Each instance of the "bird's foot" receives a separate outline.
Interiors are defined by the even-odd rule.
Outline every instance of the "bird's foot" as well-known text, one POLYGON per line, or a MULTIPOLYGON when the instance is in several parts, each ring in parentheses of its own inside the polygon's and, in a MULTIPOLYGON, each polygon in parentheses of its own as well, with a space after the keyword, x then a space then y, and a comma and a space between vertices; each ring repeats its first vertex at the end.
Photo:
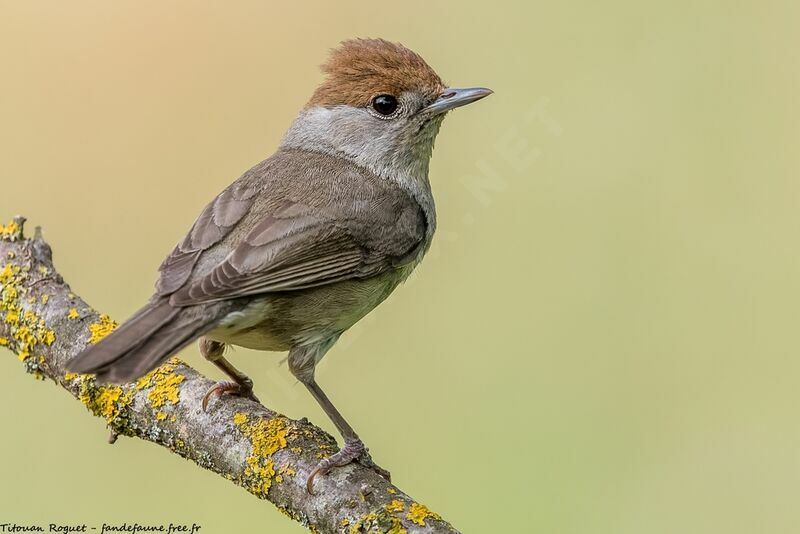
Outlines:
POLYGON ((226 395, 233 395, 248 398, 256 402, 260 402, 253 392, 253 382, 249 380, 243 383, 223 381, 216 384, 206 392, 202 400, 202 410, 207 413, 208 403, 214 397, 226 395))
POLYGON ((315 478, 320 475, 325 476, 333 467, 340 467, 355 461, 373 470, 385 479, 390 480, 390 473, 376 464, 372 459, 368 450, 360 439, 346 440, 344 445, 339 451, 328 457, 321 460, 309 476, 306 483, 307 492, 313 495, 313 483, 315 478))

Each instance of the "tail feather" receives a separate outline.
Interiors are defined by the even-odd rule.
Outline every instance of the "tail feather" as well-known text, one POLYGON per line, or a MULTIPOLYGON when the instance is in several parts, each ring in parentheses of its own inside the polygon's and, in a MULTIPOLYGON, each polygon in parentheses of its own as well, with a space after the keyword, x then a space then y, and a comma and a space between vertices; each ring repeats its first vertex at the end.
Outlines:
POLYGON ((94 373, 99 382, 124 383, 137 379, 160 365, 170 357, 199 337, 214 328, 220 316, 217 307, 206 306, 183 308, 172 307, 166 299, 159 301, 151 302, 113 332, 72 360, 67 366, 70 371, 81 373, 94 373))
POLYGON ((142 344, 124 354, 112 365, 97 372, 96 377, 98 381, 120 384, 132 381, 146 374, 154 369, 215 326, 203 321, 194 321, 187 324, 183 324, 162 328, 142 344))
POLYGON ((138 311, 123 324, 97 343, 89 347, 85 351, 69 362, 68 367, 71 371, 81 373, 92 373, 97 372, 110 365, 129 351, 139 345, 170 321, 178 314, 179 309, 171 307, 166 300, 160 302, 150 303, 138 311))

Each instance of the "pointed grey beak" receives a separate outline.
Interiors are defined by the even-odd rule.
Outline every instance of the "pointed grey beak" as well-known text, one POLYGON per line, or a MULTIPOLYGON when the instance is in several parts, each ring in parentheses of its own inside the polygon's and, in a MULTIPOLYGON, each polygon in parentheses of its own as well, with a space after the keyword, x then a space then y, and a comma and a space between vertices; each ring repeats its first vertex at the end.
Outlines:
POLYGON ((435 101, 424 109, 425 112, 433 114, 440 114, 481 99, 493 93, 493 91, 487 88, 481 88, 447 88, 442 93, 435 101))

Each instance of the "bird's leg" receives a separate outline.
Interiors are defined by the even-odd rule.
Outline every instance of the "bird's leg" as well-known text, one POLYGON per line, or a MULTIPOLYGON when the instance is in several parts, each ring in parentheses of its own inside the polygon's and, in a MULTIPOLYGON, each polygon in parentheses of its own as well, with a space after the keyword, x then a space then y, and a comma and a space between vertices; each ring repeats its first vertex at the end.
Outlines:
POLYGON ((304 384, 326 413, 340 432, 344 440, 344 445, 339 451, 328 457, 321 460, 307 479, 307 491, 313 495, 313 480, 318 475, 325 475, 334 467, 344 466, 356 460, 363 465, 372 469, 389 481, 390 473, 379 466, 373 461, 363 442, 312 377, 309 381, 304 382, 304 384))
POLYGON ((202 337, 199 342, 200 353, 209 361, 213 363, 233 380, 232 382, 219 382, 209 390, 204 396, 202 402, 203 411, 207 411, 208 402, 213 396, 230 395, 235 395, 249 398, 257 402, 260 402, 253 392, 253 382, 250 378, 235 367, 223 356, 225 344, 202 337))
POLYGON ((309 476, 306 483, 307 491, 313 495, 313 483, 316 476, 327 474, 332 468, 346 465, 354 461, 372 469, 388 480, 391 474, 375 464, 363 442, 322 390, 315 380, 314 373, 316 365, 339 336, 337 335, 318 344, 292 347, 288 356, 289 369, 298 380, 303 383, 337 428, 344 440, 344 445, 340 450, 329 457, 322 459, 309 476))

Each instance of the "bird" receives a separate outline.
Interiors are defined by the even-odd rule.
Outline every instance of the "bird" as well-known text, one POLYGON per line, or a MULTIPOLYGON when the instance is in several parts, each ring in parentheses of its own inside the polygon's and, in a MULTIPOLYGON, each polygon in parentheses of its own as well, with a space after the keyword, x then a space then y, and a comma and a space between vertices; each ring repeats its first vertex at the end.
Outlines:
POLYGON ((389 473, 374 462, 366 446, 315 380, 315 367, 340 336, 382 302, 410 275, 429 249, 436 227, 436 210, 429 178, 429 165, 436 137, 447 112, 486 97, 493 91, 482 87, 456 88, 448 86, 420 55, 399 43, 382 39, 360 38, 341 41, 321 67, 325 77, 289 127, 274 154, 245 172, 210 202, 160 266, 154 293, 147 303, 110 334, 68 362, 69 371, 94 375, 99 383, 124 384, 138 379, 199 338, 199 352, 231 379, 217 383, 202 397, 202 409, 207 411, 210 401, 220 402, 226 394, 256 399, 252 380, 224 356, 228 345, 265 351, 288 352, 288 369, 308 389, 343 437, 342 448, 319 462, 306 481, 307 491, 313 493, 314 478, 357 460, 389 479, 389 473))

